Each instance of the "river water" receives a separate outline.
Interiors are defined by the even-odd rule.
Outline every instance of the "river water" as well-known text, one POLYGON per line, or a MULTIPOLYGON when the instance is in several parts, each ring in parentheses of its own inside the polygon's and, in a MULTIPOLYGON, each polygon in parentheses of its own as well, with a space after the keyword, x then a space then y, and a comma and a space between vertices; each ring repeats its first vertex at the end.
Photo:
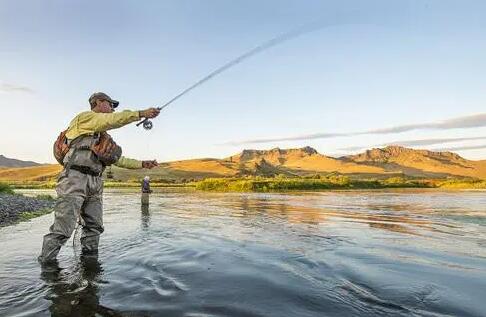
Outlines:
POLYGON ((150 208, 141 208, 139 193, 122 190, 107 190, 104 195, 104 212, 105 232, 101 237, 99 258, 80 258, 79 241, 69 240, 59 255, 59 269, 43 271, 36 260, 42 239, 53 219, 53 213, 12 226, 0 228, 0 316, 279 316, 486 316, 486 192, 475 191, 449 192, 430 190, 326 192, 273 194, 251 193, 205 193, 188 191, 158 192, 152 194, 150 208))

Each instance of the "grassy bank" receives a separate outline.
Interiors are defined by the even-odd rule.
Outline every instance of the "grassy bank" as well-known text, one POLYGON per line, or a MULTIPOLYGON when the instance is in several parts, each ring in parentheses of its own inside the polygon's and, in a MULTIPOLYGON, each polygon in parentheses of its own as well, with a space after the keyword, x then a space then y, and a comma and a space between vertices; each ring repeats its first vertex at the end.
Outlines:
MULTIPOLYGON (((3 184, 11 189, 53 189, 57 186, 55 181, 30 181, 28 182, 8 182, 8 184, 3 184)), ((142 183, 138 182, 130 182, 104 181, 104 188, 140 188, 142 183)), ((167 183, 151 182, 151 188, 159 188, 188 187, 193 187, 194 185, 187 183, 167 183)), ((1 186, 0 191, 1 193, 1 186)))
POLYGON ((28 211, 20 213, 17 221, 25 221, 41 216, 48 214, 52 212, 53 212, 53 208, 46 208, 35 211, 28 211))
POLYGON ((450 180, 442 181, 437 184, 437 187, 447 189, 486 189, 486 181, 484 180, 471 180, 465 179, 463 180, 458 179, 454 180, 450 180))
POLYGON ((196 189, 206 191, 218 191, 222 192, 231 191, 265 192, 280 191, 305 190, 328 190, 351 189, 373 189, 396 188, 430 188, 435 186, 428 181, 422 180, 408 180, 401 178, 393 178, 382 180, 352 180, 345 176, 333 176, 314 179, 300 178, 263 178, 259 177, 243 179, 236 178, 214 179, 208 179, 195 183, 196 189))
MULTIPOLYGON (((277 177, 273 178, 257 177, 235 178, 208 178, 197 182, 183 183, 151 182, 151 188, 183 188, 194 187, 198 190, 207 191, 232 192, 271 192, 301 190, 341 190, 364 189, 409 188, 431 188, 454 189, 486 189, 486 180, 464 179, 409 179, 402 177, 395 177, 384 179, 353 179, 343 175, 326 176, 303 178, 293 178, 277 177)), ((53 189, 56 185, 55 181, 39 182, 34 182, 20 182, 0 183, 0 192, 13 193, 13 189, 53 189)), ((140 188, 141 184, 137 182, 104 181, 105 188, 140 188)))
POLYGON ((8 181, 8 185, 15 189, 54 189, 56 185, 56 181, 22 181, 18 182, 14 181, 10 181, 9 183, 8 181))
MULTIPOLYGON (((107 188, 140 188, 142 183, 138 182, 115 182, 105 181, 104 183, 104 187, 107 188)), ((194 186, 187 183, 168 183, 150 182, 151 189, 152 188, 164 188, 183 187, 187 187, 194 186)))

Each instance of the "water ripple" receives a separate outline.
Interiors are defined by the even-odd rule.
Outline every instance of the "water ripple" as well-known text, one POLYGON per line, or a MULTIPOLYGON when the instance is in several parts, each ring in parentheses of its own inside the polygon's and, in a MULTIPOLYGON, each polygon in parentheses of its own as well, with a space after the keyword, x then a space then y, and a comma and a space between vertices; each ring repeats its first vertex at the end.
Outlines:
POLYGON ((139 194, 124 190, 106 190, 104 197, 105 209, 104 220, 106 229, 101 239, 99 259, 79 256, 79 241, 69 242, 60 252, 58 269, 41 271, 35 259, 39 251, 41 238, 52 221, 52 214, 10 227, 0 228, 0 247, 3 254, 0 258, 0 316, 9 316, 264 316, 481 316, 486 310, 486 207, 483 193, 471 192, 405 191, 382 191, 264 194, 233 193, 227 194, 188 192, 157 192, 152 195, 150 208, 141 208, 139 194))

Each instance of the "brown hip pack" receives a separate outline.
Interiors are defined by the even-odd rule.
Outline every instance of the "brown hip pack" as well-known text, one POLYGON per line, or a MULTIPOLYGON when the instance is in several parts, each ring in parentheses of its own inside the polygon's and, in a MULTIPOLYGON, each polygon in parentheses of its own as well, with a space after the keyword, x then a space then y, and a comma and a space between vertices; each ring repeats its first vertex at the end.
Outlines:
POLYGON ((117 162, 120 158, 122 154, 122 150, 120 146, 116 144, 116 143, 109 134, 105 132, 101 132, 97 141, 91 147, 92 151, 103 165, 108 166, 113 164, 117 162))
MULTIPOLYGON (((120 146, 116 144, 112 138, 108 133, 104 132, 100 132, 92 136, 93 137, 93 141, 90 149, 98 160, 105 166, 111 165, 117 162, 120 158, 122 154, 122 150, 120 146)), ((72 141, 70 143, 66 136, 67 129, 60 133, 53 146, 53 153, 55 157, 59 164, 64 165, 64 159, 67 154, 71 148, 72 141)), ((75 149, 77 145, 73 145, 75 149)))

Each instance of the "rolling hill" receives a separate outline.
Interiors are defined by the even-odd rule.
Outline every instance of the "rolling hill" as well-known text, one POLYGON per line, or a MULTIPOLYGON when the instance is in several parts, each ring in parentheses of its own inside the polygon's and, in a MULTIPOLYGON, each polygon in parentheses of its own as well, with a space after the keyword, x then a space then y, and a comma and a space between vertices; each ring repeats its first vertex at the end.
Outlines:
POLYGON ((42 164, 30 161, 24 161, 16 159, 9 158, 4 156, 5 155, 0 155, 0 168, 6 168, 4 167, 12 168, 19 167, 23 167, 38 166, 42 164))
POLYGON ((43 165, 27 167, 15 168, 0 168, 0 181, 12 181, 16 182, 21 181, 45 181, 53 179, 61 172, 62 166, 55 164, 51 164, 47 165, 43 165))

